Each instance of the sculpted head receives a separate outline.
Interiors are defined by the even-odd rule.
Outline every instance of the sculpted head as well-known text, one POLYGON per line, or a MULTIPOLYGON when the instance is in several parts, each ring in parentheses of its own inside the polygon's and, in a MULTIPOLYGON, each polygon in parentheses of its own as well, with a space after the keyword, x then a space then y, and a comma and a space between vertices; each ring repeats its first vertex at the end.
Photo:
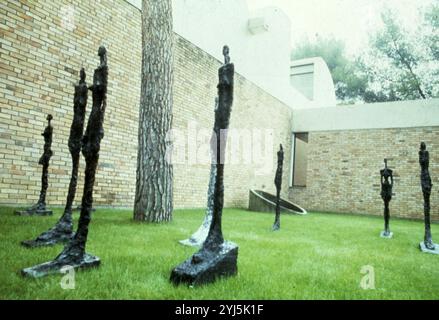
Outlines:
POLYGON ((85 82, 86 76, 86 74, 84 68, 81 68, 80 73, 80 82, 85 82))
POLYGON ((98 56, 102 57, 103 56, 106 54, 106 48, 104 46, 100 46, 98 50, 98 56))
POLYGON ((224 45, 223 48, 223 55, 225 60, 225 64, 229 63, 230 61, 229 51, 229 47, 226 45, 224 45))
POLYGON ((104 46, 100 46, 98 50, 98 55, 100 58, 100 64, 101 66, 105 66, 107 63, 107 55, 106 57, 107 52, 105 47, 104 46))

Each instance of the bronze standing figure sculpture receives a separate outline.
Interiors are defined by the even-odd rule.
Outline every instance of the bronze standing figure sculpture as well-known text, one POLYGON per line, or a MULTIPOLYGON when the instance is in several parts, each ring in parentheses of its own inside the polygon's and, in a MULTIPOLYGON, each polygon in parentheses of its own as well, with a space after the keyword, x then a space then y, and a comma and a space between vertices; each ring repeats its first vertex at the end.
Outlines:
POLYGON ((278 152, 277 153, 277 168, 275 176, 274 183, 276 187, 276 199, 275 220, 272 229, 274 231, 276 231, 280 229, 280 195, 282 182, 283 164, 284 154, 282 144, 280 144, 280 148, 278 152))
POLYGON ((84 187, 82 199, 81 210, 77 231, 74 236, 68 243, 60 254, 52 261, 21 270, 24 276, 39 277, 54 273, 60 273, 63 267, 68 266, 75 268, 86 268, 95 267, 100 265, 100 259, 85 252, 88 233, 88 227, 91 219, 91 215, 93 198, 93 190, 96 170, 99 158, 100 144, 104 135, 103 124, 106 107, 106 101, 108 74, 108 70, 105 47, 101 46, 98 52, 100 59, 100 64, 94 72, 93 81, 93 85, 88 88, 92 91, 93 105, 88 121, 86 130, 82 140, 82 153, 86 161, 84 187))
POLYGON ((21 242, 23 246, 30 247, 53 245, 59 242, 67 242, 73 235, 72 206, 75 196, 77 184, 79 164, 81 148, 81 143, 83 135, 84 124, 88 93, 88 89, 86 81, 86 74, 83 67, 80 72, 80 78, 79 83, 75 86, 74 101, 74 114, 71 126, 68 144, 72 160, 72 171, 69 186, 65 209, 63 214, 55 226, 44 232, 35 239, 21 242))
POLYGON ((43 166, 42 170, 41 187, 39 198, 37 203, 31 207, 24 210, 19 210, 15 211, 15 214, 24 216, 27 215, 37 215, 42 216, 51 215, 54 213, 46 208, 46 197, 48 185, 48 169, 51 156, 52 158, 53 152, 51 149, 53 132, 53 128, 51 124, 51 121, 53 118, 51 114, 48 114, 46 119, 48 123, 43 133, 41 134, 44 138, 44 151, 38 163, 43 166))
POLYGON ((429 172, 429 153, 426 149, 426 144, 422 141, 420 145, 419 156, 419 163, 421 167, 421 171, 420 178, 424 201, 424 218, 425 228, 424 241, 420 243, 420 249, 425 252, 439 254, 439 246, 433 242, 431 233, 430 216, 430 198, 432 186, 431 178, 429 172))
POLYGON ((222 214, 224 198, 224 167, 225 145, 227 138, 227 133, 233 100, 234 74, 234 64, 230 63, 229 48, 224 45, 223 52, 225 63, 219 69, 218 98, 219 96, 218 108, 215 112, 215 120, 211 143, 212 156, 216 166, 216 176, 214 184, 213 213, 208 235, 201 249, 190 258, 172 270, 170 280, 175 284, 185 283, 191 285, 199 285, 215 281, 218 277, 225 276, 231 276, 237 273, 237 266, 238 246, 231 242, 224 240, 222 232, 222 214))
MULTIPOLYGON (((211 165, 209 183, 207 195, 207 206, 204 219, 201 225, 196 232, 195 232, 187 239, 178 241, 182 244, 189 246, 196 246, 198 247, 202 245, 207 237, 210 227, 212 221, 214 198, 215 187, 216 171, 216 166, 213 160, 211 165)), ((214 111, 217 112, 219 100, 217 96, 215 99, 215 106, 214 111)))
POLYGON ((393 171, 387 167, 387 159, 384 159, 385 168, 380 170, 381 184, 381 197, 384 202, 384 231, 381 232, 381 237, 386 238, 392 238, 393 234, 390 230, 389 225, 390 215, 389 204, 392 198, 393 180, 393 171))

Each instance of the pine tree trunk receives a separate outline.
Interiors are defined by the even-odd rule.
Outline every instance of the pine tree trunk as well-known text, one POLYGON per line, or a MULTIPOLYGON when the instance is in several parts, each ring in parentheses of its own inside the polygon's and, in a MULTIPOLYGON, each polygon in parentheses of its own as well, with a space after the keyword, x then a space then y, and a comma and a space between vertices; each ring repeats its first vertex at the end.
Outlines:
POLYGON ((136 187, 134 210, 134 219, 139 221, 158 222, 168 221, 172 220, 173 200, 173 174, 172 165, 168 162, 167 155, 171 146, 166 140, 166 136, 171 128, 172 118, 173 59, 172 0, 143 0, 142 13, 142 72, 138 140, 138 149, 136 187))

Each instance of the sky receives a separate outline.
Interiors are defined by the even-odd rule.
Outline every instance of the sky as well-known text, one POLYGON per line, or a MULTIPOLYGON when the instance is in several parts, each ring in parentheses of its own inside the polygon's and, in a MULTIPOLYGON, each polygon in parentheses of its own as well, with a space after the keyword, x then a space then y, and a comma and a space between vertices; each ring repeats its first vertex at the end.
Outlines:
POLYGON ((358 54, 367 43, 369 33, 381 26, 380 12, 387 6, 395 10, 403 25, 408 29, 417 27, 419 21, 417 18, 418 7, 428 5, 433 0, 247 0, 250 11, 263 7, 270 6, 275 6, 280 8, 290 17, 292 29, 291 27, 292 47, 296 43, 307 38, 311 41, 315 40, 317 36, 327 37, 333 35, 335 38, 344 40, 346 44, 346 49, 347 53, 353 55, 358 54))

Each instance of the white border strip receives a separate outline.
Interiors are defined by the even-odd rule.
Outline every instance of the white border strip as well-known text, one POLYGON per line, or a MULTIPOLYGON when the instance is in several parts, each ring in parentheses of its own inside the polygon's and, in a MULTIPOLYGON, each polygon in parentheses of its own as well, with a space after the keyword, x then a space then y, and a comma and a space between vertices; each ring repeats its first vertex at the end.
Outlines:
POLYGON ((439 126, 439 99, 423 99, 421 100, 403 101, 357 105, 340 106, 332 107, 308 109, 299 109, 293 110, 292 123, 292 128, 293 132, 325 131, 338 130, 350 130, 373 129, 423 127, 439 126))

